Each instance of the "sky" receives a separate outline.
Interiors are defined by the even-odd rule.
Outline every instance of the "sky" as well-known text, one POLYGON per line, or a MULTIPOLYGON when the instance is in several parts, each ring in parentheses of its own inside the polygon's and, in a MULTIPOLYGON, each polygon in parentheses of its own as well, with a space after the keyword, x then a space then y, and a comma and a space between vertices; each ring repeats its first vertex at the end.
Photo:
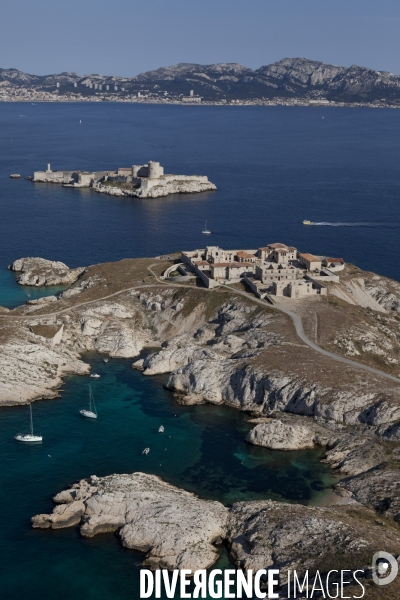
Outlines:
POLYGON ((15 68, 29 73, 42 75, 72 70, 81 75, 93 73, 131 77, 145 71, 182 62, 206 64, 236 61, 254 69, 287 57, 303 57, 343 66, 354 64, 400 74, 400 0, 144 0, 4 0, 1 4, 0 68, 15 68))

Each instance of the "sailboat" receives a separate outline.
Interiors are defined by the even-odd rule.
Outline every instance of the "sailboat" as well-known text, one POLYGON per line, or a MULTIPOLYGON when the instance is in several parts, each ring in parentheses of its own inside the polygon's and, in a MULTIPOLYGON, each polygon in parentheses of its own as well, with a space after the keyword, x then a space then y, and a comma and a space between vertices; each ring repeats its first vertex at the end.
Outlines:
POLYGON ((211 231, 207 229, 207 221, 205 221, 205 223, 204 227, 202 231, 202 233, 207 235, 212 233, 211 232, 211 231))
POLYGON ((33 430, 33 425, 32 408, 31 404, 29 404, 30 410, 30 433, 26 433, 22 434, 20 433, 14 436, 17 441, 33 443, 34 442, 42 442, 43 438, 42 436, 34 435, 33 430))
POLYGON ((89 410, 85 409, 80 409, 79 411, 81 415, 87 418, 93 419, 97 419, 97 413, 95 404, 90 384, 89 387, 89 410))

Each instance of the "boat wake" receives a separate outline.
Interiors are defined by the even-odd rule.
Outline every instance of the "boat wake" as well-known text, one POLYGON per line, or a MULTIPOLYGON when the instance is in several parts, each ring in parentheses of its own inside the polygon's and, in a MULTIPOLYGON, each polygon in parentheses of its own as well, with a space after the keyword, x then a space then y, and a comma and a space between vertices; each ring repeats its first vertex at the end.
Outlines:
POLYGON ((312 225, 317 226, 345 227, 373 227, 377 228, 381 227, 398 228, 400 227, 400 223, 380 222, 313 222, 312 225))

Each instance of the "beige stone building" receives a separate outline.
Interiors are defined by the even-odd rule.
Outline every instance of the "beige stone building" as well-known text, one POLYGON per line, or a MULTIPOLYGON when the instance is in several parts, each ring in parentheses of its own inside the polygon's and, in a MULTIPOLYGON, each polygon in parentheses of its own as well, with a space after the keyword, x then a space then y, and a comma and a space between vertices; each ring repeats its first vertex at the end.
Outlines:
POLYGON ((279 243, 273 243, 255 250, 241 249, 225 250, 217 246, 208 246, 204 249, 187 252, 182 252, 182 261, 201 278, 207 287, 215 287, 221 283, 233 283, 243 280, 258 297, 283 296, 295 299, 308 297, 312 295, 324 295, 328 292, 322 281, 336 281, 340 278, 334 272, 344 268, 344 261, 340 258, 318 257, 308 253, 301 253, 294 247, 279 243))
POLYGON ((308 271, 313 272, 320 271, 322 266, 322 262, 320 258, 314 256, 314 255, 307 253, 298 253, 298 259, 301 264, 305 266, 308 271))

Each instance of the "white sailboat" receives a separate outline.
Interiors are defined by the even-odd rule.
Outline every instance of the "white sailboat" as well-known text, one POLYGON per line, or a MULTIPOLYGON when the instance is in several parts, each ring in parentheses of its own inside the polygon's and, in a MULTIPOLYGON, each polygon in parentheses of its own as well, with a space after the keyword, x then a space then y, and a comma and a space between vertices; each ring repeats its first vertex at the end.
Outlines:
POLYGON ((91 387, 89 384, 89 410, 85 409, 80 409, 79 411, 81 415, 87 418, 93 419, 97 419, 97 412, 92 392, 91 387))
POLYGON ((27 442, 31 443, 36 442, 42 442, 43 438, 42 436, 34 435, 33 428, 32 406, 29 403, 30 411, 30 433, 26 433, 22 434, 20 433, 14 436, 17 441, 23 442, 27 442))
POLYGON ((207 234, 211 234, 211 232, 212 231, 208 230, 207 225, 207 221, 205 221, 205 223, 204 227, 202 231, 202 234, 209 235, 207 234))

